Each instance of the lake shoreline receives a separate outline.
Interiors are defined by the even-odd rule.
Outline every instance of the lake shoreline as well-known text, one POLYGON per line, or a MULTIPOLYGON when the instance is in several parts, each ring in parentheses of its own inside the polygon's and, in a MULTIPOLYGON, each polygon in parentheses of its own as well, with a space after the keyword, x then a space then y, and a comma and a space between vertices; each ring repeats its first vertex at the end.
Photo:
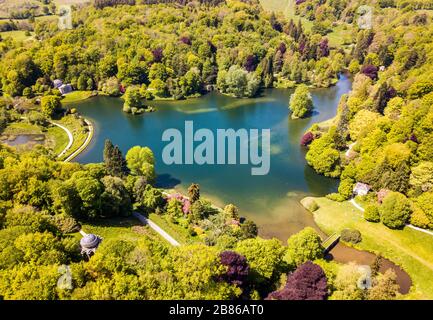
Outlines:
MULTIPOLYGON (((313 217, 315 222, 320 229, 328 235, 346 228, 356 229, 360 231, 363 239, 360 243, 350 246, 359 251, 376 254, 380 253, 385 258, 390 261, 408 275, 409 279, 402 279, 406 287, 411 280, 411 285, 409 295, 422 299, 433 299, 433 291, 428 285, 428 279, 433 276, 433 264, 429 263, 426 253, 433 242, 433 236, 416 233, 417 231, 406 228, 402 230, 392 230, 379 223, 366 222, 363 217, 362 213, 347 201, 341 203, 333 201, 324 197, 306 197, 314 200, 317 204, 319 208, 312 212, 308 210, 313 217)), ((400 278, 405 275, 399 274, 400 271, 393 268, 400 278)))

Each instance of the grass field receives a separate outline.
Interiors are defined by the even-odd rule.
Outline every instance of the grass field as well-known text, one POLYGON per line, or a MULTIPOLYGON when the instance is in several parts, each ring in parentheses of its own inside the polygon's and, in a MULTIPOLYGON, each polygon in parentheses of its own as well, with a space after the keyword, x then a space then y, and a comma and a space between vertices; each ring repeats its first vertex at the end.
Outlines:
MULTIPOLYGON (((117 217, 115 218, 103 219, 82 223, 82 230, 87 233, 92 233, 102 237, 104 239, 136 241, 141 240, 145 236, 165 244, 166 242, 157 234, 152 231, 148 226, 144 226, 136 219, 132 217, 117 217)), ((78 238, 81 238, 81 234, 77 233, 74 235, 78 238)))
MULTIPOLYGON (((292 19, 296 22, 301 18, 302 24, 306 31, 310 31, 313 25, 313 22, 307 19, 300 17, 295 14, 295 0, 260 0, 260 2, 265 11, 282 12, 287 19, 292 19)), ((353 33, 349 25, 342 24, 332 28, 334 30, 325 36, 329 39, 330 46, 340 46, 350 42, 352 38, 353 33)))
POLYGON ((26 41, 31 40, 34 38, 34 34, 32 33, 29 34, 31 35, 26 35, 26 31, 16 30, 14 31, 0 32, 2 39, 6 39, 6 38, 10 37, 16 41, 26 41))
POLYGON ((73 92, 66 94, 63 100, 62 101, 63 104, 78 102, 90 98, 92 95, 92 91, 73 91, 73 92))
POLYGON ((341 203, 332 201, 323 197, 321 198, 313 198, 320 208, 313 213, 315 223, 325 232, 329 234, 340 231, 345 228, 351 228, 359 230, 362 235, 362 241, 358 244, 354 246, 359 249, 381 254, 395 263, 401 266, 411 277, 413 285, 408 297, 419 299, 433 299, 433 287, 431 286, 433 277, 433 236, 408 228, 401 230, 392 230, 379 223, 371 223, 363 219, 362 212, 355 208, 351 203, 346 201, 341 203))
POLYGON ((55 154, 60 154, 64 149, 67 145, 69 141, 68 136, 64 130, 56 126, 52 126, 47 129, 46 135, 47 139, 46 143, 49 148, 53 150, 55 154))

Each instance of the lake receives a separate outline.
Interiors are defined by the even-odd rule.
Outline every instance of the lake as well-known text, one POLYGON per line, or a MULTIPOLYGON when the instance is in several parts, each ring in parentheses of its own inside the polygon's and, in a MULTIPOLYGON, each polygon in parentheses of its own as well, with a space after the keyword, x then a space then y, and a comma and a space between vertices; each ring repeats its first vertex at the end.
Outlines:
POLYGON ((305 148, 300 146, 300 139, 305 131, 315 122, 319 122, 335 116, 339 98, 351 89, 351 80, 343 75, 335 87, 311 90, 316 110, 311 118, 291 120, 288 106, 291 90, 275 89, 265 90, 262 97, 254 99, 236 99, 213 92, 200 98, 181 101, 156 101, 148 103, 156 108, 156 112, 133 116, 122 112, 122 100, 101 96, 72 105, 82 114, 94 122, 95 128, 95 136, 90 146, 76 160, 85 163, 102 161, 102 156, 105 139, 110 139, 125 152, 134 145, 149 146, 155 154, 159 186, 175 187, 183 191, 193 182, 200 184, 202 194, 221 207, 230 202, 238 206, 241 214, 254 220, 260 227, 260 234, 266 237, 275 236, 285 241, 289 235, 309 225, 314 225, 313 219, 299 203, 300 199, 307 195, 321 196, 336 190, 338 181, 318 175, 305 163, 305 148), (184 121, 193 121, 195 129, 208 128, 214 132, 218 129, 236 129, 245 128, 270 129, 271 151, 269 174, 264 176, 251 176, 251 165, 165 165, 161 157, 162 151, 167 142, 162 142, 161 137, 165 129, 174 128, 184 131, 184 121))
MULTIPOLYGON (((88 148, 75 159, 82 163, 101 162, 105 139, 109 139, 119 146, 124 153, 130 148, 136 145, 151 147, 155 155, 159 186, 177 189, 184 193, 192 182, 200 184, 202 195, 221 207, 231 202, 239 207, 241 215, 250 218, 258 224, 260 236, 267 238, 276 237, 285 242, 289 236, 308 226, 318 229, 311 214, 298 202, 307 195, 320 196, 336 191, 339 180, 324 177, 315 173, 307 164, 305 160, 306 149, 300 145, 300 138, 313 123, 323 121, 335 116, 340 97, 351 90, 351 79, 345 75, 341 75, 337 84, 331 88, 315 89, 311 90, 315 109, 311 118, 291 120, 288 107, 290 96, 293 90, 277 89, 264 90, 262 97, 251 99, 236 99, 214 92, 199 98, 180 101, 152 101, 147 103, 155 107, 157 112, 135 115, 125 114, 122 110, 123 101, 118 98, 100 96, 69 105, 76 108, 82 114, 93 122, 95 129, 95 136, 88 148), (174 128, 184 132, 185 121, 193 121, 195 129, 206 128, 215 133, 217 129, 270 129, 271 153, 269 174, 262 176, 251 176, 251 165, 165 165, 162 160, 162 151, 167 142, 163 142, 161 138, 165 129, 174 128)), ((339 244, 332 251, 333 258, 342 262, 356 261, 361 264, 371 264, 375 256, 371 253, 359 251, 339 244)), ((385 258, 381 271, 391 268, 396 271, 402 294, 408 292, 412 282, 405 272, 385 258)))

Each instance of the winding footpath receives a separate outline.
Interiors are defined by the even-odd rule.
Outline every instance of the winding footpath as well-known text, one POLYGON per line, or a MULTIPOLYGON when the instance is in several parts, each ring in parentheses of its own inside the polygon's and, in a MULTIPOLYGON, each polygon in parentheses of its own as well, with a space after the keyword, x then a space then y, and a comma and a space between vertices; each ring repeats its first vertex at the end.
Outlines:
POLYGON ((89 129, 89 131, 86 139, 82 145, 73 153, 64 160, 64 162, 69 162, 73 159, 85 149, 89 144, 93 137, 94 133, 94 129, 92 124, 89 120, 85 119, 84 119, 89 129))
POLYGON ((57 123, 50 121, 50 123, 62 129, 67 133, 69 140, 69 142, 62 152, 58 155, 59 158, 63 156, 71 147, 74 141, 73 135, 72 134, 70 130, 63 126, 57 123))
POLYGON ((136 212, 133 212, 133 216, 135 217, 141 222, 146 225, 148 225, 156 232, 171 244, 171 245, 176 246, 180 246, 180 243, 173 238, 166 232, 154 222, 142 215, 136 212))
MULTIPOLYGON (((92 123, 89 120, 85 119, 84 120, 87 125, 89 129, 89 131, 85 141, 84 142, 79 148, 65 159, 64 162, 69 162, 73 159, 85 149, 93 138, 94 130, 92 123)), ((58 156, 59 158, 65 155, 68 150, 70 149, 73 144, 74 140, 72 132, 67 128, 66 127, 55 122, 50 121, 50 123, 64 130, 67 134, 69 139, 69 143, 68 144, 64 149, 58 156)))
MULTIPOLYGON (((428 230, 423 229, 412 225, 410 224, 406 224, 406 227, 408 227, 415 230, 428 234, 432 236, 433 236, 433 232, 428 230)), ((355 207, 359 210, 363 212, 366 210, 357 203, 356 202, 354 198, 352 198, 349 202, 355 207)))

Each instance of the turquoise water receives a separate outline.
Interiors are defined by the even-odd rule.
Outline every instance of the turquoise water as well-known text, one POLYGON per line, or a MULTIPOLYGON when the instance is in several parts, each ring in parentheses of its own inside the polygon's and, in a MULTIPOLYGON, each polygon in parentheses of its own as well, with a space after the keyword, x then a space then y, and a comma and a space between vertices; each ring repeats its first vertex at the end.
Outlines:
POLYGON ((308 225, 314 225, 312 218, 298 202, 305 195, 324 195, 336 190, 337 181, 316 174, 305 162, 305 149, 298 144, 304 132, 315 122, 319 122, 334 117, 340 97, 351 89, 351 80, 343 75, 335 87, 311 90, 316 110, 311 118, 292 120, 289 116, 288 103, 292 90, 275 89, 265 90, 262 97, 254 99, 235 99, 213 92, 200 98, 182 101, 156 101, 148 103, 156 107, 157 112, 134 116, 122 112, 122 99, 99 96, 73 105, 82 114, 95 123, 95 136, 90 146, 76 160, 83 163, 102 161, 102 154, 105 139, 110 139, 121 148, 124 153, 134 145, 149 146, 155 154, 159 185, 184 190, 193 182, 200 184, 203 195, 221 206, 231 202, 239 207, 242 215, 252 219, 259 225, 260 235, 267 237, 275 236, 285 241, 290 234, 298 231, 308 225), (194 121, 194 129, 207 128, 212 130, 232 128, 236 130, 242 128, 270 129, 271 151, 269 174, 264 176, 251 176, 251 165, 165 165, 161 157, 162 151, 167 142, 162 142, 161 137, 165 129, 176 128, 184 132, 184 121, 194 121))

